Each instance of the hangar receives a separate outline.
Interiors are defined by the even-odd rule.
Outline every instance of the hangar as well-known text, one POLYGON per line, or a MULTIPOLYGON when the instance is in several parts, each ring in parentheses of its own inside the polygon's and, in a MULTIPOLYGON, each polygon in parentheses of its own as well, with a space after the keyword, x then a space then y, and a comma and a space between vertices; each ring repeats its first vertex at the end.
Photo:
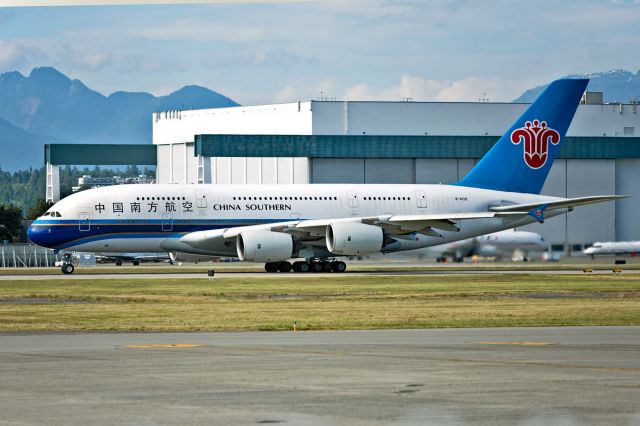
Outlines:
MULTIPOLYGON (((529 104, 476 102, 376 102, 319 100, 293 103, 212 109, 156 112, 153 116, 153 142, 157 149, 157 183, 264 184, 279 183, 451 183, 461 179, 526 108, 529 104)), ((583 208, 540 225, 529 225, 528 229, 539 233, 554 245, 554 250, 577 251, 595 241, 640 239, 640 223, 634 218, 640 206, 640 190, 636 184, 640 177, 640 117, 637 104, 603 104, 602 93, 586 92, 575 116, 560 154, 553 166, 542 192, 547 195, 570 197, 603 194, 627 194, 633 198, 583 208)))

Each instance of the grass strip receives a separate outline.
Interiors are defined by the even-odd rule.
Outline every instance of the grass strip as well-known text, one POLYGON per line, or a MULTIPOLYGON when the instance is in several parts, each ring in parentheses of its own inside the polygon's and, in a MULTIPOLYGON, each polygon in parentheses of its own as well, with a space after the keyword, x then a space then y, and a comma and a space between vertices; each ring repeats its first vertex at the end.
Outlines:
POLYGON ((574 325, 640 325, 640 276, 511 275, 435 276, 369 276, 301 277, 264 274, 264 277, 233 277, 210 281, 205 278, 170 279, 115 279, 111 280, 73 279, 0 281, 0 331, 79 331, 102 330, 133 331, 256 330, 289 330, 295 320, 300 330, 460 327, 541 326, 574 325))

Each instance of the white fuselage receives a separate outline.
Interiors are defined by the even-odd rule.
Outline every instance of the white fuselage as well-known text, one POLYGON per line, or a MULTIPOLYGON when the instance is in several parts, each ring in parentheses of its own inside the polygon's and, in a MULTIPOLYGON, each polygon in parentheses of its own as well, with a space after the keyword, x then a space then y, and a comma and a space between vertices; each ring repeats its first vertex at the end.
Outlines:
POLYGON ((426 249, 428 254, 432 256, 443 257, 450 256, 454 258, 460 258, 475 255, 489 257, 513 257, 516 252, 524 253, 528 258, 533 253, 541 253, 548 250, 549 244, 538 234, 533 232, 506 230, 498 232, 458 241, 432 247, 426 249))
POLYGON ((634 255, 640 252, 640 241, 628 241, 624 242, 597 242, 583 251, 585 254, 594 256, 595 255, 629 254, 634 255))
MULTIPOLYGON (((180 250, 175 241, 190 232, 296 220, 362 217, 375 217, 383 215, 421 215, 445 213, 487 212, 491 206, 545 202, 559 199, 540 195, 496 191, 452 185, 315 184, 293 185, 153 185, 127 185, 98 188, 74 194, 60 201, 44 216, 35 221, 29 231, 30 238, 38 244, 60 250, 99 252, 154 252, 180 250)), ((463 220, 458 223, 459 232, 441 231, 442 238, 418 234, 406 239, 400 238, 385 251, 401 251, 436 245, 477 236, 534 222, 531 216, 515 218, 510 217, 463 220)), ((222 244, 211 252, 223 256, 235 256, 235 245, 222 244)), ((558 210, 547 217, 563 213, 558 210)))

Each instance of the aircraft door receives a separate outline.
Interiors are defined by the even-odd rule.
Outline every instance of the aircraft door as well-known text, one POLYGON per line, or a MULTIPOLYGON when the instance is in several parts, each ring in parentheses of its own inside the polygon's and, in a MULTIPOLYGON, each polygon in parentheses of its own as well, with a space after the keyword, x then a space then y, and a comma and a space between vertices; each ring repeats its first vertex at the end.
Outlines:
POLYGON ((167 231, 172 231, 173 225, 172 217, 168 214, 164 214, 162 218, 162 231, 166 232, 167 231))
POLYGON ((88 213, 80 213, 79 216, 79 231, 85 232, 90 231, 90 214, 88 213))
POLYGON ((202 190, 197 190, 195 191, 196 197, 196 206, 199 208, 206 208, 207 206, 206 191, 202 190))
POLYGON ((417 207, 420 208, 427 208, 427 201, 426 197, 425 192, 421 190, 420 190, 415 191, 415 192, 417 207))
POLYGON ((353 190, 348 190, 350 191, 347 191, 348 200, 348 204, 350 208, 358 208, 359 205, 357 191, 353 190))

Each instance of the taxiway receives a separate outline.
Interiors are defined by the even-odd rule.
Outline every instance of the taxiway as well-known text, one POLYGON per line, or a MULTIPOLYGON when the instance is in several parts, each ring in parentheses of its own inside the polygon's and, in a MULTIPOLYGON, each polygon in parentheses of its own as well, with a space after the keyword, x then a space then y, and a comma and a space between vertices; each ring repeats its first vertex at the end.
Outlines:
POLYGON ((587 424, 640 425, 640 327, 552 328, 447 329, 370 331, 227 333, 157 333, 1 334, 0 344, 0 424, 281 424, 285 425, 362 424, 527 424, 587 424))

